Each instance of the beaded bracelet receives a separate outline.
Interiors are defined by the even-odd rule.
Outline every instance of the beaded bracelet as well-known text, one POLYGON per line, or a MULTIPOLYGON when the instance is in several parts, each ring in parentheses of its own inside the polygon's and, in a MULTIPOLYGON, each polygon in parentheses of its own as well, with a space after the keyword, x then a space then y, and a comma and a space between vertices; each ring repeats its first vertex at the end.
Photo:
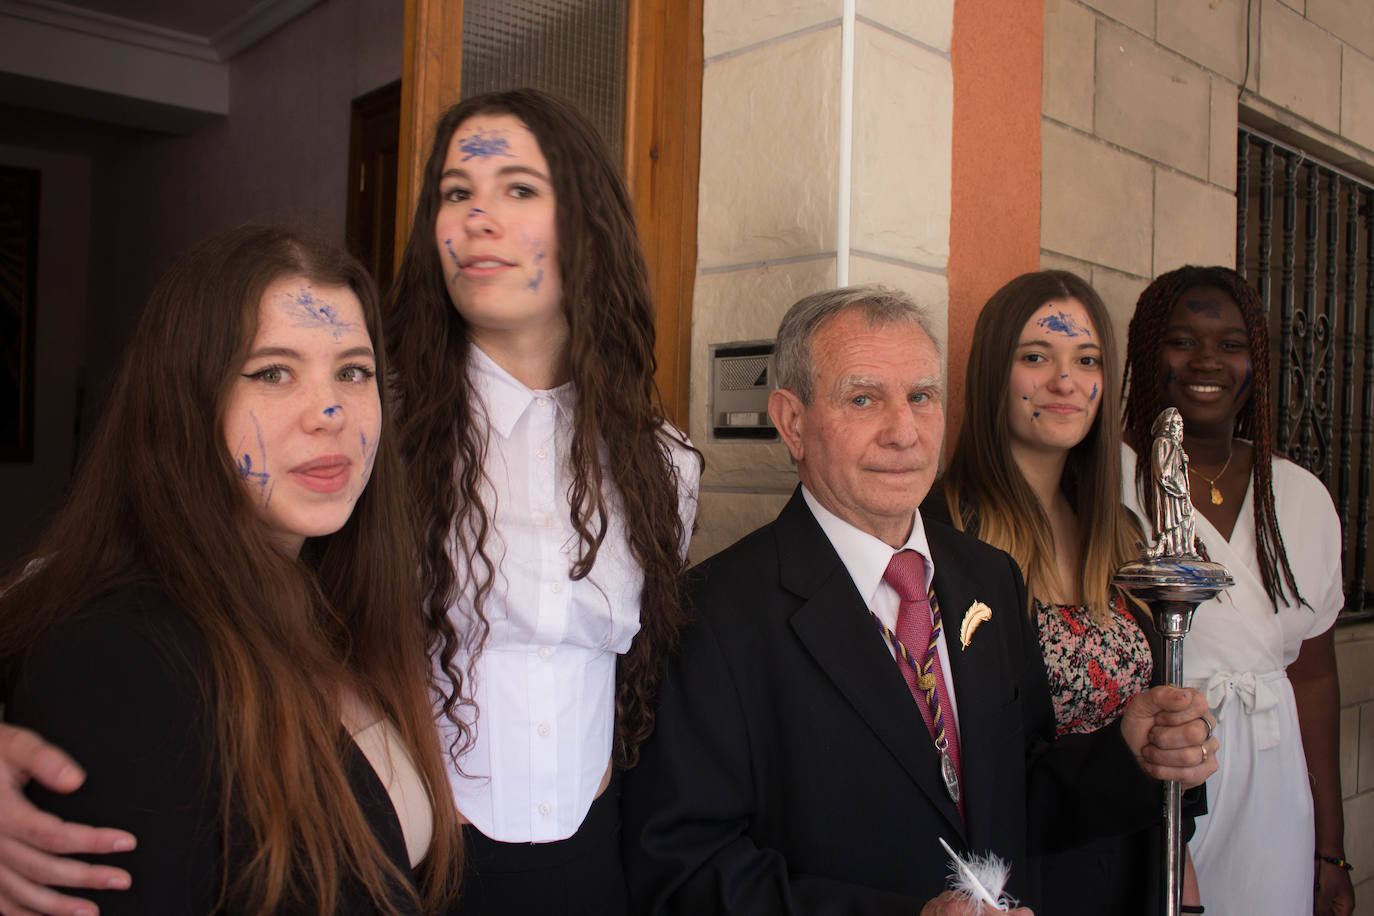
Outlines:
POLYGON ((1345 859, 1338 857, 1325 856, 1315 852, 1315 858, 1320 861, 1340 868, 1348 872, 1353 871, 1353 865, 1345 859))

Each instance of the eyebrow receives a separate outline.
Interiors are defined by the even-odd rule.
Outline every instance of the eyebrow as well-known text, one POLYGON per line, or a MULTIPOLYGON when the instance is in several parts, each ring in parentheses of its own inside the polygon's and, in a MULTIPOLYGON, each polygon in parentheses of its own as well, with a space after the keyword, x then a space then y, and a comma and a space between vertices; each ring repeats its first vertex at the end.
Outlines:
MULTIPOLYGON (((302 354, 298 351, 290 348, 269 346, 254 350, 248 354, 247 359, 253 359, 273 357, 297 359, 303 359, 302 354)), ((375 352, 371 347, 359 346, 348 349, 335 355, 336 359, 359 358, 375 359, 375 352)))
MULTIPOLYGON (((526 174, 540 179, 546 182, 550 182, 549 177, 536 169, 528 166, 511 164, 501 167, 496 174, 502 176, 513 174, 526 174)), ((471 180, 471 176, 466 169, 457 168, 445 170, 440 177, 441 181, 446 178, 458 178, 471 180)))
MULTIPOLYGON (((906 391, 927 391, 942 394, 944 389, 943 377, 939 375, 934 375, 915 379, 903 386, 906 391)), ((882 381, 866 376, 850 376, 841 379, 837 385, 839 391, 846 391, 857 388, 881 389, 886 386, 882 381)))

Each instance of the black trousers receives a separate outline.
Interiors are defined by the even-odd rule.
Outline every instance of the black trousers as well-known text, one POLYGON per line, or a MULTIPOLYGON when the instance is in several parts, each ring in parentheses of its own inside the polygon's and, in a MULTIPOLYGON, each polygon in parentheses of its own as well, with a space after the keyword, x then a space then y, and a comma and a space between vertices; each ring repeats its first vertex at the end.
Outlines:
POLYGON ((466 856, 464 877, 459 899, 447 916, 627 916, 628 902, 620 849, 620 772, 615 770, 608 788, 593 803, 578 832, 564 840, 547 843, 505 843, 491 840, 469 825, 463 828, 466 856))

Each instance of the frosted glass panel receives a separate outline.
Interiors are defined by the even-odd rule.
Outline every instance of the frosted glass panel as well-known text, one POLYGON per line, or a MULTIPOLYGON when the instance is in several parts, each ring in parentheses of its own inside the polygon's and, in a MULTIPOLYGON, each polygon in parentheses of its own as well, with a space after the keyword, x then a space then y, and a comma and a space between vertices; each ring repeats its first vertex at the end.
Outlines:
POLYGON ((627 0, 465 0, 461 84, 463 98, 489 91, 531 86, 557 94, 572 102, 598 127, 618 157, 622 154, 624 125, 627 0))

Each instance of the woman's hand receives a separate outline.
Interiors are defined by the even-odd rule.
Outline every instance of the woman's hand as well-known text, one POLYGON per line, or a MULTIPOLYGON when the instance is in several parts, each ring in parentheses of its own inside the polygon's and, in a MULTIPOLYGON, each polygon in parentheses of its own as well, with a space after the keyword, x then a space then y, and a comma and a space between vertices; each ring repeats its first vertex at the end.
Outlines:
POLYGON ((1355 900, 1350 873, 1345 869, 1318 858, 1315 864, 1316 886, 1314 893, 1314 916, 1349 916, 1354 912, 1355 900))
POLYGON ((125 831, 67 823, 33 806, 22 792, 31 779, 53 792, 68 793, 78 789, 86 777, 75 761, 28 730, 0 723, 0 912, 8 916, 47 914, 58 916, 95 916, 97 908, 93 903, 57 893, 47 885, 119 891, 130 887, 130 875, 122 869, 89 864, 64 857, 76 853, 103 854, 133 850, 136 838, 125 831))

